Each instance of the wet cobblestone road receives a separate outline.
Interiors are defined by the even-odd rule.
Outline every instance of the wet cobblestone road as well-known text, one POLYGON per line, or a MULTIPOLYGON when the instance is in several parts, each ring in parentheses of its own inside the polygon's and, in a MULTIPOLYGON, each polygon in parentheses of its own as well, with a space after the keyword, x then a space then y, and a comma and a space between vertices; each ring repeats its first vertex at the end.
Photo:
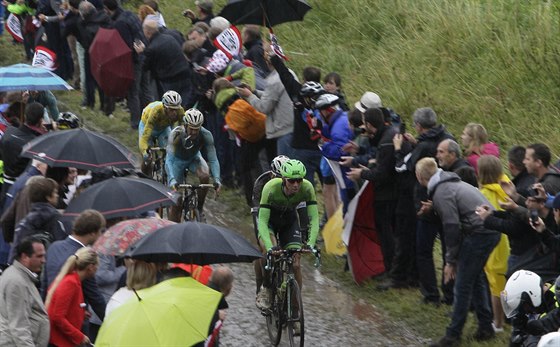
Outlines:
MULTIPOLYGON (((310 346, 424 346, 427 341, 416 336, 403 325, 393 321, 371 304, 355 299, 350 295, 337 283, 321 275, 320 269, 316 269, 310 264, 304 263, 303 297, 305 317, 305 345, 310 346)), ((255 305, 255 290, 253 264, 229 264, 234 271, 235 277, 233 293, 227 298, 230 308, 222 330, 221 345, 234 347, 270 346, 265 320, 255 305)), ((208 222, 229 227, 241 233, 251 241, 255 238, 251 227, 228 216, 226 207, 213 200, 207 202, 207 210, 221 212, 207 213, 208 222)), ((280 346, 288 346, 284 330, 280 346)))

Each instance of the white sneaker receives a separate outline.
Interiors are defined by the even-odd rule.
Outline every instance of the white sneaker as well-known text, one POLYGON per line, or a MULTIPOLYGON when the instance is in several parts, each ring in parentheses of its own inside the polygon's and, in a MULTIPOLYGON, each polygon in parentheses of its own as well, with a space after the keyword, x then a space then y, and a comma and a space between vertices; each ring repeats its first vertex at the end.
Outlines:
POLYGON ((492 327, 495 333, 500 333, 504 332, 504 328, 503 327, 501 328, 497 328, 494 322, 492 322, 492 327))
POLYGON ((257 294, 256 301, 256 305, 258 309, 264 310, 269 309, 271 305, 271 290, 268 288, 263 287, 259 293, 257 294))

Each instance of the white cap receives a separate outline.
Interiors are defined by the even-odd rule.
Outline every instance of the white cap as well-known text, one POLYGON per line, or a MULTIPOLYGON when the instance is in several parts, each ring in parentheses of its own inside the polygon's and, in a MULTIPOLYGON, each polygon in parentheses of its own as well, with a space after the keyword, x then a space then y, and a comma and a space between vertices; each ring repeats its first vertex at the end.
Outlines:
POLYGON ((357 109, 362 113, 366 111, 366 109, 373 108, 377 108, 382 107, 382 103, 380 98, 376 93, 370 92, 368 91, 363 94, 360 100, 361 101, 356 102, 354 106, 357 109))

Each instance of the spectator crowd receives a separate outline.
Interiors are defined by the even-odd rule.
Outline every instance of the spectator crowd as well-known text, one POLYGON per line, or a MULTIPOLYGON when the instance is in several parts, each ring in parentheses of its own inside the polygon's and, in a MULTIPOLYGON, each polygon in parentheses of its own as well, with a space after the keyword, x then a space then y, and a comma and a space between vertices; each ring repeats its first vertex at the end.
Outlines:
MULTIPOLYGON (((475 310, 478 326, 474 339, 484 341, 504 332, 505 319, 554 310, 545 299, 549 288, 538 283, 543 302, 532 302, 533 310, 521 311, 527 301, 521 289, 520 302, 512 305, 503 292, 516 270, 529 270, 543 282, 553 283, 560 272, 553 260, 560 251, 560 168, 548 146, 541 142, 501 149, 482 124, 468 123, 461 134, 451 134, 429 105, 417 108, 412 115, 401 115, 385 105, 377 91, 365 91, 359 100, 349 108, 342 87, 341 75, 331 71, 323 77, 320 67, 304 67, 300 78, 290 68, 277 41, 265 42, 259 26, 245 25, 239 35, 244 48, 232 55, 218 44, 220 35, 232 28, 226 19, 213 14, 213 3, 208 0, 196 1, 197 9, 182 13, 193 24, 186 34, 167 26, 155 0, 145 0, 136 13, 123 9, 118 0, 71 0, 61 3, 54 1, 20 1, 4 3, 8 11, 19 16, 24 24, 24 49, 29 60, 40 43, 56 53, 56 73, 83 91, 82 107, 93 109, 97 98, 105 115, 113 118, 116 99, 105 95, 92 75, 88 50, 99 28, 115 28, 131 51, 134 80, 123 102, 130 115, 130 127, 136 130, 141 122, 143 109, 169 91, 177 92, 182 110, 197 109, 204 115, 203 128, 212 134, 219 166, 219 181, 229 189, 240 189, 249 207, 254 207, 252 197, 255 180, 279 154, 303 162, 308 182, 322 187, 324 224, 342 206, 343 215, 365 181, 373 185, 375 223, 385 270, 376 288, 381 291, 418 287, 425 305, 452 305, 451 321, 444 334, 433 346, 459 345, 470 307, 475 310), (434 246, 439 237, 443 270, 440 280, 434 260, 434 246), (500 159, 502 155, 507 165, 507 173, 500 159), (407 133, 405 124, 414 130, 407 133)), ((0 278, 0 345, 25 344, 66 346, 93 342, 104 316, 140 289, 152 286, 165 276, 166 267, 137 261, 124 266, 96 254, 90 248, 109 222, 96 211, 84 211, 71 227, 60 223, 58 210, 65 207, 78 170, 54 168, 18 156, 24 144, 52 129, 77 126, 73 115, 60 114, 53 93, 26 91, 22 93, 0 93, 0 153, 4 164, 3 183, 1 196, 3 240, 0 244, 0 264, 12 264, 0 278), (64 311, 69 304, 76 312, 64 311)), ((517 336, 540 336, 560 328, 560 322, 533 329, 529 319, 512 320, 517 336)), ((215 270, 214 287, 227 295, 233 278, 227 269, 215 270)))

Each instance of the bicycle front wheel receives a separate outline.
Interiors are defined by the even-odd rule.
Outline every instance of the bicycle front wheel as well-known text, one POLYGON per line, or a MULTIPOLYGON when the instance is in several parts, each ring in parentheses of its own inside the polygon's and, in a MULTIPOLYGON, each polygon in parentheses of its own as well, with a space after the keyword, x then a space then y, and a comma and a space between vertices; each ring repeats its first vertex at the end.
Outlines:
POLYGON ((288 314, 287 319, 287 329, 290 345, 291 346, 297 346, 304 347, 304 314, 300 288, 296 280, 293 279, 289 281, 287 291, 287 310, 288 314))
POLYGON ((272 285, 271 306, 269 310, 266 315, 266 321, 269 338, 273 346, 277 346, 281 339, 283 320, 282 318, 284 306, 285 301, 284 298, 285 293, 279 292, 277 288, 278 288, 279 283, 282 283, 282 279, 278 272, 274 271, 272 275, 272 285))

